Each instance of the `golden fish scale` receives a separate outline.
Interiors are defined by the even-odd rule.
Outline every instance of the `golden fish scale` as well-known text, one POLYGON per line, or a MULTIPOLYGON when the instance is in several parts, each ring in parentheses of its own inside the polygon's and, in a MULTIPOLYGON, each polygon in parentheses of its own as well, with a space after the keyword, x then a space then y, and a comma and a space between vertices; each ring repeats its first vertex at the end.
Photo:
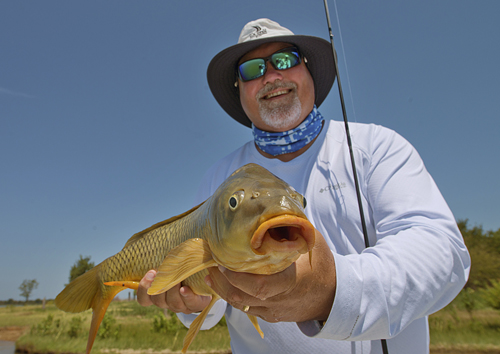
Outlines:
MULTIPOLYGON (((151 269, 158 269, 170 250, 190 238, 201 238, 205 239, 208 232, 207 225, 203 224, 206 219, 199 215, 205 212, 203 207, 187 215, 170 223, 153 229, 149 231, 142 237, 115 255, 105 260, 105 265, 102 269, 100 276, 102 282, 115 281, 140 281, 147 271, 151 269)), ((203 280, 208 272, 205 270, 186 279, 185 283, 189 285, 193 285, 198 288, 205 288, 203 280)), ((105 285, 102 290, 106 292, 105 285)))

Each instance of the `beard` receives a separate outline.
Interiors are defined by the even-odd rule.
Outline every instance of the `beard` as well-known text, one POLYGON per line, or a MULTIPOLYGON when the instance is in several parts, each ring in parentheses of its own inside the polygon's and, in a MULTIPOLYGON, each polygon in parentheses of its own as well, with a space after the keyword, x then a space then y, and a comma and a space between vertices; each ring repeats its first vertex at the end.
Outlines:
POLYGON ((261 118, 266 125, 280 131, 284 128, 292 129, 300 123, 301 114, 302 112, 301 103, 297 94, 297 85, 293 83, 287 83, 277 80, 273 83, 269 83, 257 93, 257 99, 259 106, 259 111, 261 118), (286 89, 291 91, 287 95, 286 100, 269 101, 263 98, 270 92, 277 89, 286 89))

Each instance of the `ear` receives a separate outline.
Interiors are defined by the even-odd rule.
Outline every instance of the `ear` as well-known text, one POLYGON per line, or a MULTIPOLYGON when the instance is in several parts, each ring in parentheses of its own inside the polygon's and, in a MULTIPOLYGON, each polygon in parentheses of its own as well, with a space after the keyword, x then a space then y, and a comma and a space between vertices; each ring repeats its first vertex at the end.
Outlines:
POLYGON ((236 89, 236 94, 237 94, 239 98, 240 95, 240 90, 241 88, 240 81, 237 75, 236 74, 234 85, 235 91, 236 89))

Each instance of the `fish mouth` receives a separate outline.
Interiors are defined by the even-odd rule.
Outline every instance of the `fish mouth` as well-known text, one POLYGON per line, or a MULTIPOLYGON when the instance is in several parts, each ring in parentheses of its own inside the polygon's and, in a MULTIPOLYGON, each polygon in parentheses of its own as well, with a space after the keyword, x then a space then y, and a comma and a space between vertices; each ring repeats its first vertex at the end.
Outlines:
POLYGON ((315 228, 308 220, 300 217, 289 215, 282 215, 270 219, 260 224, 254 233, 250 242, 252 250, 255 254, 262 255, 270 253, 292 253, 295 251, 302 254, 312 251, 315 241, 315 228))

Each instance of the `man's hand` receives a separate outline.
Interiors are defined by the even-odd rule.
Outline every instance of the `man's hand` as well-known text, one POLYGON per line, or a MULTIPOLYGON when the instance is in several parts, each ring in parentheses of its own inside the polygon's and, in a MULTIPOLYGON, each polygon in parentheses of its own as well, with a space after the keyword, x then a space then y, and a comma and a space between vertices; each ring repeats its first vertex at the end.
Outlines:
POLYGON ((146 291, 150 288, 157 271, 149 270, 140 282, 137 292, 137 300, 140 305, 145 306, 155 305, 161 308, 168 309, 176 313, 182 312, 186 314, 202 311, 210 302, 211 296, 202 296, 194 294, 192 290, 187 286, 182 286, 178 284, 166 292, 158 295, 148 295, 146 291))
POLYGON ((293 264, 282 272, 271 275, 260 275, 234 272, 221 267, 208 269, 210 274, 206 279, 207 283, 225 300, 234 307, 243 311, 249 306, 247 313, 261 318, 269 322, 301 322, 309 320, 326 320, 331 310, 335 294, 336 284, 335 262, 332 253, 322 235, 316 230, 316 242, 312 252, 312 268, 309 262, 309 254, 304 254, 293 264))

